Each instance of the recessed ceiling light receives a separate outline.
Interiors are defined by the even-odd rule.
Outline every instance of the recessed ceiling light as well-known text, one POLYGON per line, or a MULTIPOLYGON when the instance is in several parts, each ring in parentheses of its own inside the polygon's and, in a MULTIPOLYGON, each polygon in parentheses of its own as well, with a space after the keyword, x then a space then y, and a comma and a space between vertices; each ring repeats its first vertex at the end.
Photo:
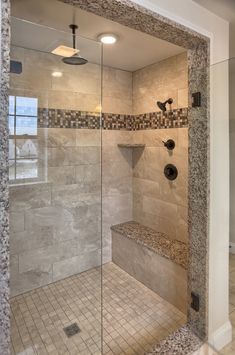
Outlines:
POLYGON ((118 38, 119 37, 111 33, 103 33, 98 36, 98 40, 102 42, 104 44, 114 44, 117 40, 118 38))
POLYGON ((51 75, 54 77, 57 77, 58 78, 62 77, 63 73, 59 71, 54 71, 54 73, 53 71, 51 75))

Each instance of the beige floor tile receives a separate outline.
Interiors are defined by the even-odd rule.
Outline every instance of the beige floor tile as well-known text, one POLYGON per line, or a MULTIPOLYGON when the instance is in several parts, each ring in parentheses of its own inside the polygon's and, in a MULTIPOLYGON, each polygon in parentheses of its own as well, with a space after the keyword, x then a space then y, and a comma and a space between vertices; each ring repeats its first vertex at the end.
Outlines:
MULTIPOLYGON (((11 355, 83 355, 96 355, 101 354, 101 270, 96 268, 88 271, 23 294, 11 299, 11 355), (81 332, 69 338, 65 335, 63 328, 75 322, 81 327, 81 332)), ((108 263, 103 268, 102 294, 103 298, 103 354, 122 355, 142 354, 153 347, 157 342, 186 322, 185 315, 118 267, 112 263, 108 263)))

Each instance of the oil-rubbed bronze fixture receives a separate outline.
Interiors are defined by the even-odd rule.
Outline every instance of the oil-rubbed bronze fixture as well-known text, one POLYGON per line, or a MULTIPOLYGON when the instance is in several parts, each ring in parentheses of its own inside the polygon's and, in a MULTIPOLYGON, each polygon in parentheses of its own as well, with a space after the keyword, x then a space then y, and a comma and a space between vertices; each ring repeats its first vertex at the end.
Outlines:
POLYGON ((192 94, 192 107, 201 107, 201 92, 196 92, 192 94))
POLYGON ((168 141, 162 141, 165 147, 169 150, 173 150, 175 148, 175 144, 174 140, 170 139, 166 140, 168 141))
POLYGON ((176 179, 178 175, 178 171, 176 167, 172 164, 167 164, 164 169, 164 174, 167 179, 172 181, 176 179))
POLYGON ((166 110, 166 104, 172 105, 171 104, 173 103, 173 99, 171 98, 168 99, 164 102, 157 101, 157 105, 164 113, 166 110))

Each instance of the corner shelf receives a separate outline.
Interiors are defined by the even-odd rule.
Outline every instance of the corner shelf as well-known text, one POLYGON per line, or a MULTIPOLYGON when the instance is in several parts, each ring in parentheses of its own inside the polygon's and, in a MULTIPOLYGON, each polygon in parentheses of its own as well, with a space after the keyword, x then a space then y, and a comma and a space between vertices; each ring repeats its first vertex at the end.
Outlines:
POLYGON ((121 148, 145 148, 145 144, 118 144, 118 147, 121 148))

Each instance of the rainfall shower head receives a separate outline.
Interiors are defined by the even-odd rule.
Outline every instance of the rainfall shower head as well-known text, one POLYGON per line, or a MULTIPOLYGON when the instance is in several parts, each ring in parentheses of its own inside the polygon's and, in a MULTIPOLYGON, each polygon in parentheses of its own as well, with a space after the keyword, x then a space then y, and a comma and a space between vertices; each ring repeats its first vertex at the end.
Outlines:
POLYGON ((163 102, 157 101, 157 105, 160 109, 161 110, 164 112, 166 111, 166 104, 170 104, 170 106, 173 102, 173 100, 174 99, 170 98, 169 99, 162 103, 163 102))
MULTIPOLYGON (((74 65, 82 65, 87 63, 88 61, 80 56, 76 54, 70 57, 66 57, 62 58, 62 60, 65 64, 74 65)), ((69 25, 69 26, 72 30, 73 45, 73 49, 77 48, 76 47, 76 30, 78 27, 77 25, 73 24, 69 25)))
POLYGON ((87 63, 88 61, 86 59, 79 56, 77 55, 75 55, 71 57, 65 57, 61 60, 66 64, 73 65, 82 65, 87 63))

